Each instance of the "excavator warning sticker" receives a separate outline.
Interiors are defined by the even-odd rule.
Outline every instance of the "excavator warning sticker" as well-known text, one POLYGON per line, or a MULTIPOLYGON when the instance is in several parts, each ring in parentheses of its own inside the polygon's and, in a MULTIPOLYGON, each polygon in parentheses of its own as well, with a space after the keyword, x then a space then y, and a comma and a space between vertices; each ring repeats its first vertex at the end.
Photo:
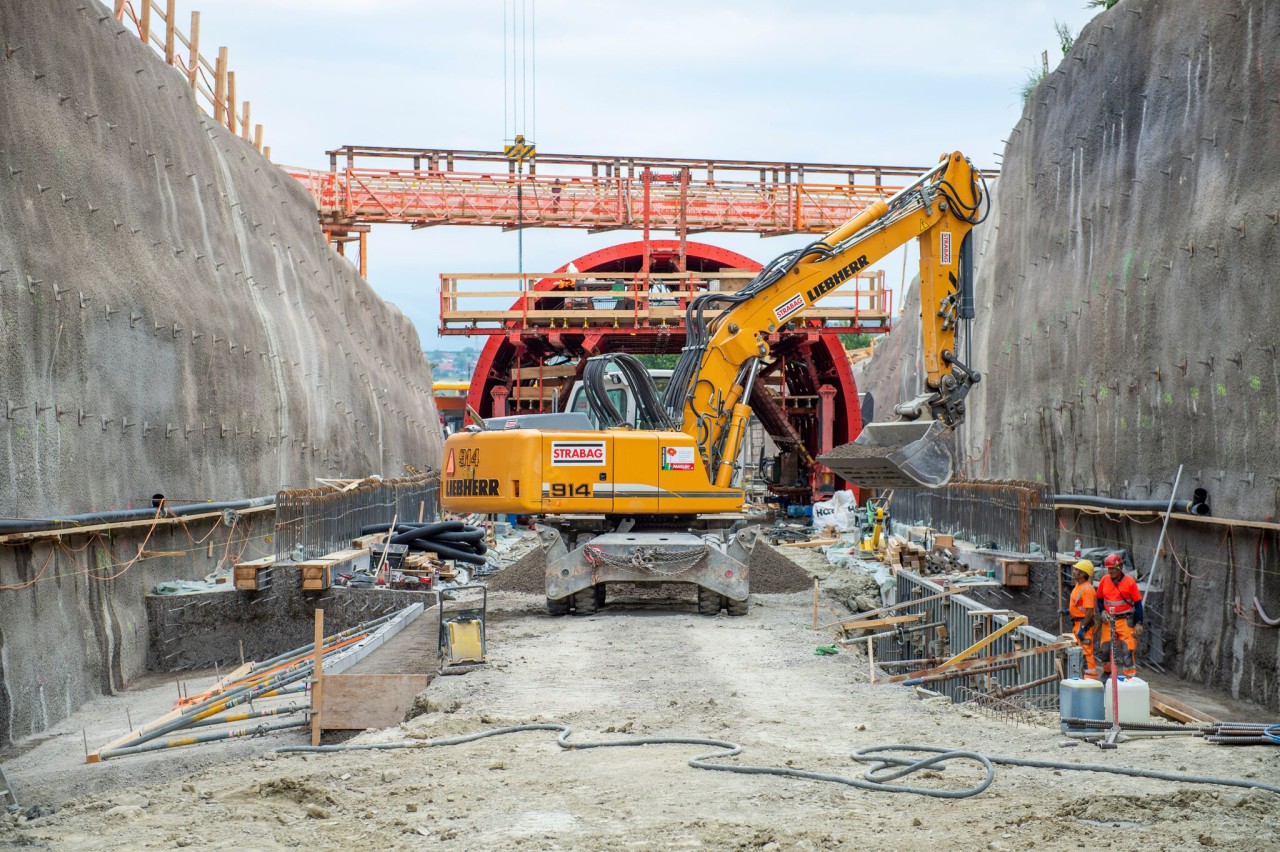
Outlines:
POLYGON ((553 466, 604 466, 606 462, 606 441, 553 441, 551 445, 551 462, 553 466))
POLYGON ((783 322, 789 317, 803 309, 805 304, 802 294, 797 294, 773 309, 779 323, 783 322))
POLYGON ((694 447, 678 447, 671 446, 663 448, 661 470, 690 471, 694 470, 694 447))
POLYGON ((952 262, 952 233, 948 231, 942 231, 940 234, 940 264, 949 266, 952 262))
POLYGON ((455 465, 454 452, 451 448, 449 452, 445 468, 445 477, 452 477, 455 473, 455 465))

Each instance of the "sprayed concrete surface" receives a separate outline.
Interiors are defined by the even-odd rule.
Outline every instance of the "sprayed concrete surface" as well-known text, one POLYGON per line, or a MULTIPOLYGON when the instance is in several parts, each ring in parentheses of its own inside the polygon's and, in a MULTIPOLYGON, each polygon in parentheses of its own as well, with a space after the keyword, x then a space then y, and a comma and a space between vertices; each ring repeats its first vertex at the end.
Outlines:
MULTIPOLYGON (((795 779, 714 773, 689 767, 685 761, 708 748, 674 745, 581 751, 559 750, 551 732, 532 732, 435 749, 233 759, 183 774, 171 760, 146 784, 76 797, 54 814, 0 830, 0 840, 68 850, 223 845, 227 847, 410 848, 436 843, 458 848, 596 849, 637 847, 829 849, 863 847, 898 848, 1183 848, 1210 845, 1262 850, 1280 829, 1280 796, 1270 793, 1091 774, 1000 767, 993 787, 974 798, 955 801, 882 793, 795 779)), ((429 711, 394 730, 360 736, 361 740, 444 737, 518 723, 551 722, 573 725, 578 741, 664 734, 731 739, 746 750, 731 762, 860 776, 849 755, 855 748, 886 743, 919 743, 973 748, 992 753, 1274 780, 1271 749, 1225 749, 1190 740, 1139 741, 1106 753, 1083 745, 1065 749, 1052 726, 1008 726, 899 686, 871 685, 861 655, 815 656, 812 648, 830 639, 809 629, 811 594, 758 596, 749 616, 709 618, 652 605, 617 606, 587 618, 547 618, 539 596, 503 593, 492 604, 508 614, 491 623, 490 669, 433 681, 420 705, 429 711)), ((958 764, 911 780, 937 788, 967 786, 981 777, 978 769, 958 764)))
POLYGON ((177 499, 240 499, 329 475, 402 475, 405 465, 437 467, 442 443, 430 392, 431 376, 413 326, 395 307, 383 302, 326 243, 307 192, 243 141, 197 109, 185 79, 119 25, 99 2, 54 1, 0 5, 0 32, 10 50, 0 65, 0 252, 1 396, 10 402, 0 435, 0 515, 35 516, 119 507, 163 493, 177 499))
MULTIPOLYGON (((196 107, 188 83, 94 1, 0 2, 0 285, 0 517, 37 517, 148 505, 157 492, 178 502, 241 499, 312 484, 316 476, 402 475, 407 467, 438 468, 442 443, 430 390, 431 376, 414 327, 331 250, 318 227, 311 199, 296 182, 196 107)), ((0 746, 47 729, 89 698, 117 691, 142 671, 147 627, 141 595, 160 579, 197 579, 225 559, 192 544, 207 528, 129 534, 0 547, 0 593, 0 746), (147 560, 121 570, 140 549, 189 552, 185 558, 147 560)), ((269 526, 243 554, 249 559, 271 551, 269 526)))
MULTIPOLYGON (((1280 307, 1273 269, 1280 247, 1280 151, 1275 93, 1280 86, 1280 7, 1259 1, 1207 7, 1187 2, 1139 3, 1128 0, 1098 15, 1080 34, 1069 54, 1031 94, 1018 124, 1009 131, 991 216, 973 233, 978 247, 973 366, 987 375, 968 398, 969 420, 960 432, 963 471, 972 478, 1036 480, 1056 491, 1138 499, 1168 499, 1180 464, 1184 466, 1178 497, 1207 488, 1215 516, 1266 521, 1280 517, 1280 358, 1275 327, 1280 307)), ((1164 618, 1156 660, 1183 677, 1280 710, 1280 632, 1255 618, 1253 599, 1272 615, 1280 611, 1280 555, 1274 532, 1175 522, 1149 598, 1164 618)), ((880 344, 858 385, 874 394, 880 419, 919 386, 917 295, 901 325, 880 344)), ((1078 536, 1088 544, 1130 549, 1149 566, 1160 527, 1146 518, 1130 520, 1064 513, 1063 550, 1078 536)))

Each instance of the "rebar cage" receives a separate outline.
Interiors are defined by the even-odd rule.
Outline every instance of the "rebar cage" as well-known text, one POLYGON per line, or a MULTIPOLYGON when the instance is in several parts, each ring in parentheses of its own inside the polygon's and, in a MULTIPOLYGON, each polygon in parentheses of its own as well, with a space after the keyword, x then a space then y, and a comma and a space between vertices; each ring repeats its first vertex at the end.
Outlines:
POLYGON ((302 561, 349 547, 363 526, 379 523, 388 523, 397 518, 402 522, 431 521, 437 518, 440 481, 438 472, 415 476, 383 480, 369 479, 348 490, 329 488, 286 490, 278 493, 276 511, 276 559, 302 561))
POLYGON ((947 486, 935 489, 895 489, 891 510, 894 517, 901 522, 923 522, 939 531, 986 546, 994 541, 996 549, 1023 553, 1029 552, 1033 543, 1051 554, 1056 544, 1056 517, 1051 489, 1046 484, 1023 481, 962 480, 958 478, 947 486))

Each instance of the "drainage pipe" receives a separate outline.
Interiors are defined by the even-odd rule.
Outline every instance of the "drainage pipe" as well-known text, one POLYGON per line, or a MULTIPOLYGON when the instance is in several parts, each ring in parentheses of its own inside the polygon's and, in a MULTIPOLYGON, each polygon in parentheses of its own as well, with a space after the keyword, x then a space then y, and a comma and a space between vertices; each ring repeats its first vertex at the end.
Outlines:
MULTIPOLYGON (((152 519, 158 517, 155 506, 135 509, 92 512, 55 518, 36 519, 0 518, 0 534, 38 532, 58 529, 152 519)), ((246 509, 275 504, 276 497, 272 495, 235 501, 184 504, 175 506, 165 503, 159 517, 179 517, 204 513, 246 509)))
POLYGON ((1207 502, 1190 500, 1138 500, 1102 497, 1094 495, 1056 494, 1052 497, 1054 506, 1067 504, 1122 511, 1146 511, 1164 513, 1173 511, 1200 516, 1208 516, 1210 512, 1207 502))

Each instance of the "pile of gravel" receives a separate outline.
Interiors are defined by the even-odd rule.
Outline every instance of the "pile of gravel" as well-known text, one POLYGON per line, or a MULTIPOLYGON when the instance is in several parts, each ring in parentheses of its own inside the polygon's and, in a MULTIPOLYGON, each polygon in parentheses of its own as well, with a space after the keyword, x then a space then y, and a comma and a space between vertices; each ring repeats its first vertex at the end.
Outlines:
POLYGON ((541 547, 534 547, 512 564, 503 568, 487 580, 488 588, 493 591, 509 591, 540 595, 545 595, 545 581, 544 577, 546 561, 541 547))
POLYGON ((813 577, 803 568, 763 538, 758 538, 749 561, 751 593, 769 594, 792 593, 812 589, 813 577))

